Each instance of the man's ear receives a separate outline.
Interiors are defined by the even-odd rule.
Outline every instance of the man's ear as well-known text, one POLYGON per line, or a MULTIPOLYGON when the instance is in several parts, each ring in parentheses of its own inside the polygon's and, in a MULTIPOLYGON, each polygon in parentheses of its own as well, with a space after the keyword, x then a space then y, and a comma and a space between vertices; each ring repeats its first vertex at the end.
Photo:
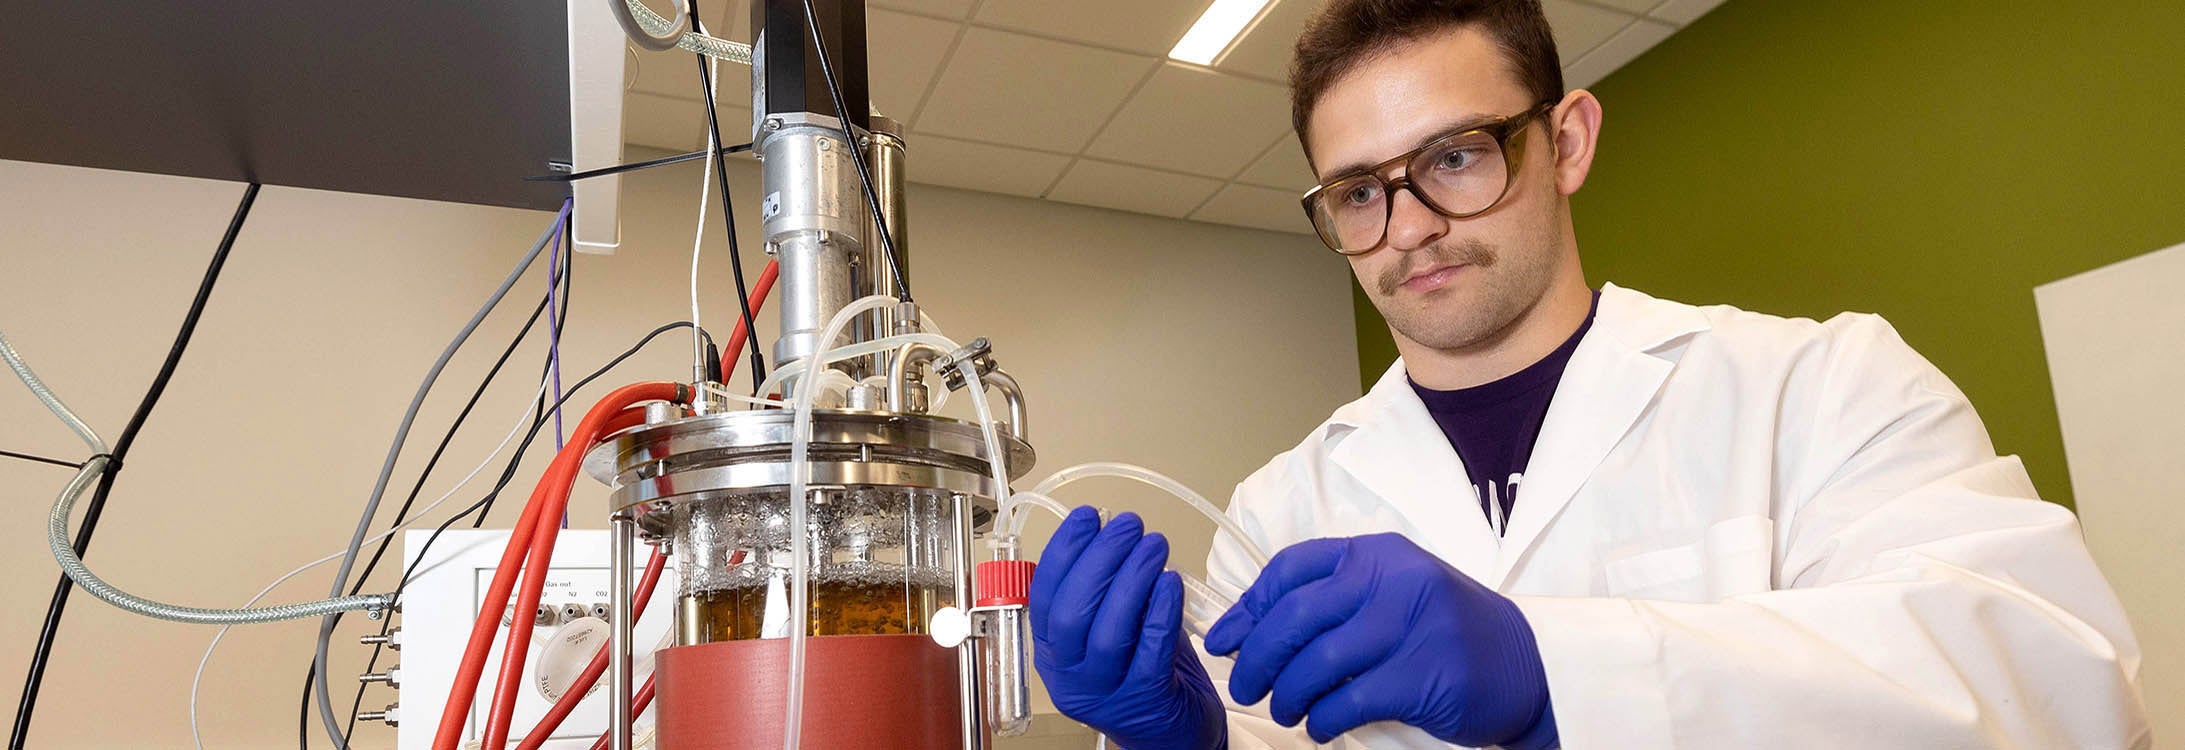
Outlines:
POLYGON ((1581 89, 1568 93, 1547 118, 1554 145, 1554 169, 1558 194, 1566 196, 1575 194, 1583 185, 1590 170, 1601 130, 1603 114, 1599 100, 1588 91, 1581 89))

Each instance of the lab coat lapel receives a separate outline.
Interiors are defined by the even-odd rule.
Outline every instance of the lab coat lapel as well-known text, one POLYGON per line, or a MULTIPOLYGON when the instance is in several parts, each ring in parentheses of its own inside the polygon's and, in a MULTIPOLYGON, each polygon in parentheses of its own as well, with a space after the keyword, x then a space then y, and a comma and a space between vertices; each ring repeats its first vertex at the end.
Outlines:
POLYGON ((1400 360, 1376 384, 1361 407, 1354 431, 1334 447, 1332 460, 1405 518, 1421 533, 1413 539, 1467 574, 1477 577, 1494 570, 1498 541, 1483 514, 1462 463, 1410 386, 1400 360))
POLYGON ((1674 362, 1652 354, 1654 349, 1707 327, 1704 317, 1690 306, 1658 300, 1608 284, 1603 289, 1593 326, 1574 352, 1559 383, 1533 449, 1491 576, 1481 582, 1498 589, 1598 466, 1644 414, 1674 368, 1674 362))

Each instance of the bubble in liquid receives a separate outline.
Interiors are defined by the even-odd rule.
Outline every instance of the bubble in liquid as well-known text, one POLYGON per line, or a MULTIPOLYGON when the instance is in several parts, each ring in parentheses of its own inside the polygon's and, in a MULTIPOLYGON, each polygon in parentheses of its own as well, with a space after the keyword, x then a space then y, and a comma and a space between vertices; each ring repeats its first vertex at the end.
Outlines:
MULTIPOLYGON (((808 589, 809 635, 924 634, 930 613, 954 601, 954 531, 946 493, 892 489, 860 488, 837 494, 807 509, 811 524, 808 589)), ((680 620, 685 644, 787 635, 783 632, 765 633, 765 623, 787 621, 788 583, 793 565, 786 498, 779 492, 732 495, 679 505, 674 516, 682 583, 680 620)))

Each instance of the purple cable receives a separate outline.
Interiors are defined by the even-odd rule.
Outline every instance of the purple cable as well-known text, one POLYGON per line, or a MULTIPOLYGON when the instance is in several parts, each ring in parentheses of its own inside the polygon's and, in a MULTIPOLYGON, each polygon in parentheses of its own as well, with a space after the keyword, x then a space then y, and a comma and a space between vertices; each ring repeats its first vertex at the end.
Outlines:
MULTIPOLYGON (((565 447, 561 407, 559 403, 563 395, 558 348, 559 334, 558 323, 560 275, 562 271, 559 262, 568 239, 563 231, 567 224, 565 220, 573 206, 573 198, 566 199, 560 214, 557 218, 549 267, 549 302, 547 314, 549 325, 549 365, 555 402, 554 413, 554 442, 557 454, 565 447)), ((565 509, 561 523, 561 528, 568 528, 568 515, 565 509)))

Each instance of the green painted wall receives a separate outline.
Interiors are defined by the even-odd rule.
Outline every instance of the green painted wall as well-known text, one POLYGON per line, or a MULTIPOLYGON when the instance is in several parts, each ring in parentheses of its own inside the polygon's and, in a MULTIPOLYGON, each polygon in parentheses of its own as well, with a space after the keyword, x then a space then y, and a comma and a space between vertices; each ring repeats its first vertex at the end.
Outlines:
MULTIPOLYGON (((1696 303, 1723 303, 1783 315, 1823 317, 1845 310, 1881 313, 1971 396, 2001 452, 2022 454, 2044 498, 2073 502, 2032 292, 2040 284, 2185 240, 2185 4, 2157 1, 2064 3, 2021 0, 1731 0, 1594 87, 1606 110, 1603 139, 1589 183, 1573 202, 1589 282, 1611 281, 1663 297, 1696 303)), ((1395 357, 1386 329, 1362 295, 1358 296, 1361 361, 1368 385, 1395 357)))

